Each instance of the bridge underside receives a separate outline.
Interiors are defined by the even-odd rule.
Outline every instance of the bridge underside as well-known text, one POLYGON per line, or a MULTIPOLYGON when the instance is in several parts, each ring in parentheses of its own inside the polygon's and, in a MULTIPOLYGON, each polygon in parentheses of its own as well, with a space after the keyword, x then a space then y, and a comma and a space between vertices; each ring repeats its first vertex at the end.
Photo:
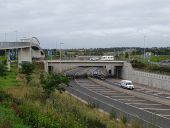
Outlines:
POLYGON ((102 67, 106 68, 107 72, 112 76, 118 78, 122 77, 121 76, 121 72, 124 62, 122 61, 96 61, 94 62, 90 61, 66 61, 68 62, 64 61, 46 61, 45 64, 45 71, 48 72, 52 72, 50 71, 57 73, 63 72, 68 70, 73 69, 77 67, 102 67))

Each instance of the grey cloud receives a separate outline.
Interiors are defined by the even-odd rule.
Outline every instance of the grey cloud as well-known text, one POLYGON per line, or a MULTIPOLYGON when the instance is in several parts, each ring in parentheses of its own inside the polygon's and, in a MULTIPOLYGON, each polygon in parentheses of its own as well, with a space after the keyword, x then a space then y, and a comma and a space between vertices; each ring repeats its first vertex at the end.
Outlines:
POLYGON ((0 34, 1 32, 0 39, 3 40, 3 35, 5 32, 9 33, 8 40, 13 40, 15 35, 14 31, 17 30, 19 37, 28 36, 37 36, 40 40, 43 47, 54 47, 56 41, 61 42, 59 41, 65 42, 65 48, 84 47, 103 47, 126 46, 139 46, 143 47, 142 40, 143 42, 143 36, 147 35, 148 46, 158 46, 162 42, 162 46, 168 46, 170 41, 170 0, 102 0, 47 0, 49 1, 41 0, 0 0, 0 15, 2 20, 0 22, 0 34))

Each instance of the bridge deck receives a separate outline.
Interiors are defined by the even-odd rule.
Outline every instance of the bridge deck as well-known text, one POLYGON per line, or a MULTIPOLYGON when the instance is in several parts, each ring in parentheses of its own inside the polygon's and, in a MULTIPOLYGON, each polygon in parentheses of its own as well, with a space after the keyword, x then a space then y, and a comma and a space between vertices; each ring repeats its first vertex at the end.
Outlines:
POLYGON ((0 42, 0 49, 13 49, 22 48, 26 48, 32 46, 30 47, 35 46, 40 49, 40 46, 37 44, 29 42, 0 42))

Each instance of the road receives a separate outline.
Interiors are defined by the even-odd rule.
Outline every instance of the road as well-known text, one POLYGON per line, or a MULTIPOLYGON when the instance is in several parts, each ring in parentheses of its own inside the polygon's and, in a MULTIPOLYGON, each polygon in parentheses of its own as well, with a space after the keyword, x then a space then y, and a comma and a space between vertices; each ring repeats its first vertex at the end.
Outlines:
MULTIPOLYGON (((156 101, 152 101, 148 98, 151 97, 158 98, 162 98, 162 100, 165 100, 165 97, 158 96, 156 95, 152 95, 149 91, 141 92, 140 91, 141 88, 138 88, 133 91, 128 90, 120 88, 116 82, 115 82, 111 79, 105 80, 107 81, 95 80, 80 78, 77 78, 69 83, 73 86, 66 89, 68 91, 73 94, 90 103, 94 103, 98 104, 100 108, 107 112, 115 111, 119 117, 123 115, 124 115, 129 119, 136 119, 141 120, 146 123, 144 127, 148 127, 169 128, 170 124, 170 106, 161 103, 156 101), (148 93, 146 97, 144 98, 140 98, 140 94, 145 94, 148 93), (133 95, 133 93, 138 93, 139 96, 133 95)), ((83 74, 91 69, 89 68, 79 68, 79 69, 72 71, 72 73, 77 74, 83 74)))

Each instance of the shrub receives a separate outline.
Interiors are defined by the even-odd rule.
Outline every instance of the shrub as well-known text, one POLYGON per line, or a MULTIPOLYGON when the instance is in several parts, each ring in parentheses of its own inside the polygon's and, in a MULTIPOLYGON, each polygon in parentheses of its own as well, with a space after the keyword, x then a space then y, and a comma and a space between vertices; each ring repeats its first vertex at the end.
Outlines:
POLYGON ((0 62, 0 77, 5 77, 7 74, 7 69, 6 64, 4 64, 1 60, 0 62))
POLYGON ((32 75, 34 69, 34 65, 29 62, 23 62, 21 65, 21 72, 26 75, 25 78, 26 76, 27 84, 32 80, 31 74, 32 75))
POLYGON ((45 75, 46 74, 42 73, 40 75, 40 82, 42 85, 44 95, 45 93, 45 98, 49 98, 51 94, 52 93, 56 90, 55 89, 59 91, 60 93, 66 90, 64 89, 66 88, 64 88, 66 84, 68 87, 69 79, 69 78, 61 74, 55 74, 53 73, 45 75))

